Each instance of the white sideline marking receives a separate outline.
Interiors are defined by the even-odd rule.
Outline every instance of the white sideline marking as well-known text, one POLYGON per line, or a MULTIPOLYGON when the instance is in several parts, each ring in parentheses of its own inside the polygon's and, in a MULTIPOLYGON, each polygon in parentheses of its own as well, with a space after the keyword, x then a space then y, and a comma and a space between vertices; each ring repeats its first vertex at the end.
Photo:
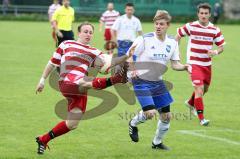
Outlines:
MULTIPOLYGON (((204 130, 178 130, 177 132, 184 134, 193 135, 191 136, 196 136, 209 139, 219 141, 224 142, 235 145, 240 145, 240 142, 234 141, 224 138, 223 138, 212 136, 201 134, 198 132, 204 132, 204 130)), ((209 130, 212 131, 227 131, 240 133, 240 131, 236 131, 229 129, 225 129, 221 130, 209 130)), ((207 131, 209 131, 208 129, 207 131)))

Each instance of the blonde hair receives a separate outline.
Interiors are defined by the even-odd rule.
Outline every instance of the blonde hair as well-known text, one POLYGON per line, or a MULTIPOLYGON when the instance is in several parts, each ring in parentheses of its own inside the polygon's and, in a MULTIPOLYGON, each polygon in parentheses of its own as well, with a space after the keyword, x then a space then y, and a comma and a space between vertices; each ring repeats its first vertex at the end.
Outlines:
POLYGON ((169 24, 172 18, 169 13, 165 10, 157 10, 157 11, 153 19, 154 22, 158 20, 165 19, 169 24))

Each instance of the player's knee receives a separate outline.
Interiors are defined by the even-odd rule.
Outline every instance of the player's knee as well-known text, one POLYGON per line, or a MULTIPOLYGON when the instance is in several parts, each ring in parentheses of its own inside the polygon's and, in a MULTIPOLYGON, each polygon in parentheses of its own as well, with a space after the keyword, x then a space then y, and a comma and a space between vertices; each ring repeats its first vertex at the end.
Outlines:
POLYGON ((196 87, 195 88, 195 97, 199 97, 203 96, 204 91, 202 86, 198 86, 196 87))
POLYGON ((155 116, 156 112, 156 110, 155 109, 151 109, 153 110, 144 111, 144 115, 145 115, 147 119, 151 119, 155 116))
POLYGON ((66 122, 67 127, 71 130, 76 129, 78 126, 78 124, 81 119, 83 115, 83 112, 78 108, 76 107, 72 109, 71 110, 68 114, 68 116, 66 122))
POLYGON ((67 120, 66 123, 67 127, 71 130, 73 130, 77 128, 79 123, 79 121, 75 120, 67 120))
POLYGON ((160 120, 165 123, 169 123, 172 117, 171 113, 169 112, 165 113, 161 113, 160 116, 160 120))

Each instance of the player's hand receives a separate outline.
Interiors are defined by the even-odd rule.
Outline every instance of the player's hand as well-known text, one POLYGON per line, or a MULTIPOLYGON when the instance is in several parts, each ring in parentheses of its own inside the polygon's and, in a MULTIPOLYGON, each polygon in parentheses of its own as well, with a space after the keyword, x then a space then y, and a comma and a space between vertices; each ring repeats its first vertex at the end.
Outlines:
POLYGON ((138 77, 137 71, 136 70, 132 70, 134 71, 131 71, 131 78, 133 79, 137 79, 138 77))
POLYGON ((36 94, 39 93, 41 93, 43 91, 44 87, 45 79, 42 77, 39 82, 36 88, 36 94))
POLYGON ((135 51, 135 49, 137 45, 133 46, 132 46, 129 52, 129 57, 132 57, 135 51))
POLYGON ((39 83, 36 88, 36 94, 39 93, 41 93, 43 91, 44 87, 45 86, 39 83))
POLYGON ((63 34, 59 31, 56 32, 56 33, 58 37, 63 38, 63 34))
POLYGON ((218 51, 216 50, 208 50, 207 54, 208 54, 209 57, 214 57, 212 56, 218 55, 218 51))
POLYGON ((190 74, 192 73, 192 66, 189 64, 185 64, 184 66, 186 67, 186 71, 190 74))

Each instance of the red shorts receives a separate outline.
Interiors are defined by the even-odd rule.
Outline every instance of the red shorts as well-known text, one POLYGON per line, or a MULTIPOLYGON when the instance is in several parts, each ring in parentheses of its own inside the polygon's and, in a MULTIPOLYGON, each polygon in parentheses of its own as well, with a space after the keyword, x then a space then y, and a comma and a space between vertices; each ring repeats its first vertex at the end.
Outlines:
POLYGON ((109 28, 110 29, 105 29, 104 38, 105 36, 105 41, 110 41, 111 39, 111 29, 109 28))
POLYGON ((204 66, 194 65, 194 64, 190 66, 192 66, 192 70, 191 77, 192 83, 195 87, 195 85, 199 86, 203 85, 207 84, 205 85, 210 85, 211 81, 211 66, 204 66))
POLYGON ((68 100, 68 111, 69 111, 74 108, 78 108, 84 113, 86 111, 87 97, 87 92, 85 93, 80 93, 79 90, 79 85, 75 84, 71 82, 61 81, 59 81, 59 88, 64 97, 68 100))

